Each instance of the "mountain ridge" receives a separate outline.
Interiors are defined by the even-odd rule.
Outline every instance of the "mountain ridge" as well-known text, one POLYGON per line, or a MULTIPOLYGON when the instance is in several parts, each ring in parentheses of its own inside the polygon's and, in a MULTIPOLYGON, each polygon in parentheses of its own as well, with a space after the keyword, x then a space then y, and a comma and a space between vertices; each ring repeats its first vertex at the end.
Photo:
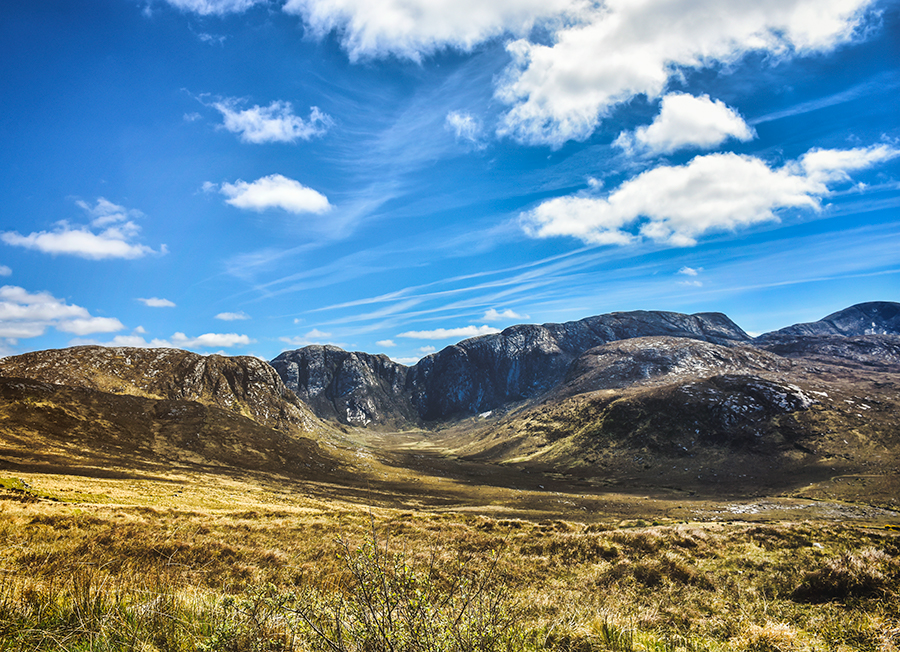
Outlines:
POLYGON ((507 403, 529 399, 551 389, 564 378, 570 364, 588 349, 609 342, 643 336, 661 335, 705 341, 725 346, 751 342, 750 337, 723 313, 699 313, 692 315, 663 311, 633 311, 594 316, 571 322, 511 326, 498 333, 467 339, 429 355, 410 367, 394 363, 386 357, 359 352, 348 353, 336 347, 310 346, 280 354, 271 363, 289 388, 310 403, 321 418, 335 418, 348 425, 395 425, 413 417, 416 424, 493 410, 507 403))

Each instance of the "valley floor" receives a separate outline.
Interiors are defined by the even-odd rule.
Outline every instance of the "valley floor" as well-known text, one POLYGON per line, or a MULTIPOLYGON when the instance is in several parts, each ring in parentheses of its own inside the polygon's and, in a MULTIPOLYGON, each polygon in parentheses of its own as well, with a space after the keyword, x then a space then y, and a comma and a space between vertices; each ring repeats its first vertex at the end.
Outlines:
POLYGON ((355 456, 360 473, 355 484, 312 481, 256 472, 212 473, 186 467, 177 471, 82 468, 78 475, 38 472, 40 466, 6 469, 0 500, 0 650, 383 650, 692 650, 897 650, 900 645, 900 538, 896 511, 839 500, 810 500, 788 495, 718 496, 693 489, 623 489, 587 479, 457 460, 433 447, 410 448, 410 440, 387 434, 393 441, 377 456, 360 440, 346 442, 340 455, 355 456), (408 632, 394 622, 392 649, 379 638, 382 624, 364 614, 385 613, 386 603, 413 626, 408 632), (386 595, 359 593, 369 585, 385 587, 386 595), (475 625, 492 638, 471 639, 475 625), (324 625, 345 623, 339 633, 324 625))

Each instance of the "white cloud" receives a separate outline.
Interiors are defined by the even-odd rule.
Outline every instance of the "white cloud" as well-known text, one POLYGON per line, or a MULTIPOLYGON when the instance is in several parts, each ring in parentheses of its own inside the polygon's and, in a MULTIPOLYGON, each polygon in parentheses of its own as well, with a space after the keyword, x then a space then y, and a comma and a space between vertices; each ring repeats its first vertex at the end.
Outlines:
POLYGON ((390 359, 399 364, 407 366, 411 366, 416 364, 421 358, 419 357, 393 357, 390 359))
POLYGON ((12 275, 12 269, 9 267, 4 265, 0 265, 0 276, 8 276, 12 275))
POLYGON ((466 338, 501 332, 497 329, 487 325, 480 326, 469 326, 457 328, 446 329, 442 328, 426 331, 410 331, 398 334, 398 337, 416 339, 437 340, 466 338))
POLYGON ((778 57, 824 52, 850 40, 874 0, 785 0, 758 2, 735 0, 611 0, 582 10, 579 19, 556 31, 553 43, 548 45, 519 39, 506 47, 514 60, 495 92, 498 98, 511 106, 497 132, 527 143, 560 146, 569 139, 582 140, 588 137, 611 108, 642 94, 651 99, 660 96, 680 68, 703 68, 735 62, 749 52, 761 52, 778 57))
POLYGON ((112 258, 135 259, 154 253, 164 254, 167 250, 163 244, 158 253, 147 246, 134 242, 141 230, 131 219, 142 216, 139 211, 125 209, 101 197, 93 207, 83 201, 75 202, 92 218, 89 225, 71 225, 66 221, 59 221, 53 231, 42 231, 23 236, 17 232, 3 232, 0 237, 6 244, 23 247, 54 255, 65 254, 95 260, 112 258))
POLYGON ((484 144, 482 141, 482 131, 481 126, 473 116, 467 113, 464 114, 457 111, 452 111, 447 114, 445 123, 445 127, 454 133, 457 139, 469 142, 479 148, 483 148, 484 144))
POLYGON ((184 11, 192 12, 201 15, 216 15, 221 16, 232 13, 240 13, 245 11, 258 4, 265 4, 269 0, 165 0, 172 6, 184 11))
POLYGON ((175 303, 167 299, 161 298, 151 297, 153 298, 141 298, 135 299, 138 301, 149 307, 157 308, 172 307, 176 307, 175 303))
POLYGON ((426 346, 420 347, 419 346, 418 351, 424 354, 427 354, 435 352, 437 350, 436 347, 429 345, 426 346))
POLYGON ((678 270, 677 274, 695 277, 699 275, 699 273, 704 269, 701 267, 697 268, 693 268, 688 266, 684 266, 678 270))
POLYGON ((280 174, 273 174, 259 179, 251 183, 240 180, 233 184, 223 182, 219 192, 227 197, 226 203, 239 208, 260 211, 272 208, 280 208, 291 213, 323 213, 331 209, 328 199, 320 193, 280 174))
POLYGON ((0 337, 14 339, 37 337, 44 334, 47 328, 53 327, 60 331, 82 335, 99 332, 113 332, 125 328, 119 320, 112 318, 92 317, 87 309, 77 305, 69 304, 47 292, 32 293, 20 287, 7 285, 0 288, 0 337))
POLYGON ((483 321, 490 322, 494 322, 519 319, 529 319, 528 315, 521 315, 510 309, 507 309, 503 311, 498 311, 492 308, 486 311, 482 318, 483 321))
POLYGON ((507 33, 526 34, 539 20, 557 17, 569 10, 573 0, 419 0, 288 0, 283 11, 301 16, 313 33, 321 38, 334 30, 341 35, 342 43, 353 61, 363 57, 383 57, 394 55, 418 61, 424 56, 448 47, 466 51, 487 40, 507 33))
POLYGON ((523 228, 531 237, 573 236, 591 244, 627 244, 643 238, 678 246, 694 246, 697 237, 711 231, 728 231, 767 221, 778 221, 775 210, 792 207, 819 210, 821 198, 831 193, 826 182, 846 179, 848 173, 900 155, 900 150, 883 145, 849 150, 812 150, 798 160, 775 170, 758 158, 727 153, 698 156, 683 166, 663 166, 647 171, 624 183, 605 197, 569 196, 548 200, 521 216, 523 228))
POLYGON ((213 318, 224 321, 228 321, 249 320, 251 317, 242 311, 240 312, 223 312, 218 314, 213 318))
POLYGON ((340 347, 340 344, 330 341, 332 333, 324 332, 314 328, 304 335, 293 337, 280 337, 280 341, 284 342, 293 346, 302 347, 312 345, 316 345, 333 344, 340 347))
POLYGON ((306 120, 294 114, 292 104, 284 101, 275 101, 266 107, 256 105, 248 109, 239 109, 240 100, 231 98, 211 104, 223 115, 225 129, 233 133, 239 134, 239 138, 244 142, 257 144, 279 142, 292 143, 299 139, 308 140, 315 136, 323 135, 334 121, 316 107, 311 107, 310 118, 306 120))
POLYGON ((86 335, 96 333, 104 333, 115 332, 125 329, 124 325, 117 319, 113 318, 99 317, 89 317, 62 321, 55 326, 57 330, 78 335, 86 335))
POLYGON ((802 156, 799 162, 798 171, 817 183, 823 184, 833 181, 844 181, 849 180, 849 173, 900 156, 900 150, 886 145, 880 145, 867 148, 856 148, 848 150, 828 150, 817 148, 811 150, 802 156))
POLYGON ((377 345, 384 348, 390 348, 398 346, 393 340, 388 339, 386 340, 381 340, 376 342, 377 345))
POLYGON ((224 334, 214 333, 208 333, 195 337, 191 338, 180 332, 176 332, 169 340, 175 346, 180 348, 189 347, 211 348, 216 347, 227 348, 245 345, 252 343, 252 340, 246 335, 231 333, 224 334))
POLYGON ((712 101, 708 95, 697 97, 683 93, 671 93, 662 98, 660 113, 651 125, 638 128, 633 134, 622 132, 614 143, 627 152, 637 149, 657 153, 669 153, 683 148, 692 147, 708 149, 717 146, 729 138, 747 141, 754 138, 754 132, 738 114, 719 100, 712 101))

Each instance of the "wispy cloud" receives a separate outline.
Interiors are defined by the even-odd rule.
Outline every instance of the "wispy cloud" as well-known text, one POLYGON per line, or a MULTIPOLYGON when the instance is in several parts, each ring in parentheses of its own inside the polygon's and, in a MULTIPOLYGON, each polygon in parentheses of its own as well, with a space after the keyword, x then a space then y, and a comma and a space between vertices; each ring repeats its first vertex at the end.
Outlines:
POLYGON ((229 348, 251 344, 254 341, 246 335, 234 333, 207 333, 194 337, 190 337, 180 332, 175 332, 169 340, 175 347, 184 348, 229 348))
POLYGON ((291 337, 280 337, 279 341, 289 344, 296 347, 303 347, 313 345, 318 345, 331 344, 340 347, 339 343, 331 341, 332 334, 328 332, 323 332, 315 328, 303 335, 291 337))
POLYGON ((481 320, 487 322, 494 322, 524 319, 530 318, 526 315, 519 314, 512 310, 508 309, 501 311, 491 308, 485 312, 481 320))
POLYGON ((299 140, 309 140, 314 137, 323 135, 333 123, 332 118, 315 107, 311 107, 310 116, 305 120, 293 113, 293 107, 290 102, 276 101, 265 107, 255 105, 246 109, 241 108, 242 101, 235 98, 230 98, 214 102, 210 105, 221 113, 224 121, 222 127, 228 131, 237 134, 241 141, 254 144, 275 143, 293 143, 299 140))
POLYGON ((14 231, 3 232, 0 237, 5 244, 21 247, 55 255, 62 254, 95 260, 115 258, 133 259, 156 253, 165 254, 168 250, 163 244, 158 252, 145 245, 135 242, 141 229, 133 220, 144 216, 140 211, 126 209, 101 197, 93 207, 82 200, 75 202, 91 219, 89 224, 73 225, 66 221, 57 222, 55 230, 34 232, 28 235, 22 235, 14 231))
POLYGON ((440 328, 432 330, 416 331, 409 331, 398 334, 398 337, 413 339, 438 340, 468 338, 487 334, 500 333, 499 329, 486 325, 480 326, 470 326, 454 328, 440 328))
POLYGON ((154 297, 149 298, 138 298, 136 300, 144 304, 145 306, 155 308, 172 308, 177 307, 175 303, 167 299, 154 297))
POLYGON ((205 16, 212 15, 222 16, 233 13, 241 13, 258 4, 266 4, 270 0, 166 0, 170 5, 183 11, 195 13, 205 16))
POLYGON ((447 114, 445 127, 453 133, 458 140, 464 141, 469 143, 477 148, 481 149, 485 147, 483 140, 483 132, 482 127, 478 121, 470 114, 457 111, 452 111, 447 114))
POLYGON ((233 321, 248 320, 252 318, 248 315, 242 311, 238 312, 224 312, 217 314, 214 318, 219 320, 226 321, 233 321))

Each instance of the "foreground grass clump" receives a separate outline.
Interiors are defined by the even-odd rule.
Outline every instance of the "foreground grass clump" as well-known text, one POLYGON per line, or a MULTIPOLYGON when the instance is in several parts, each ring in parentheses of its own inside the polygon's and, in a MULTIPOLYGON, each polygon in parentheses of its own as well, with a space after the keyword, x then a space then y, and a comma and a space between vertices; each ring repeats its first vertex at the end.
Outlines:
POLYGON ((900 539, 894 531, 827 523, 767 524, 688 524, 642 527, 551 521, 506 520, 464 514, 362 510, 338 504, 227 511, 0 502, 0 651, 77 650, 407 652, 702 652, 847 652, 854 650, 893 652, 900 649, 900 539))

